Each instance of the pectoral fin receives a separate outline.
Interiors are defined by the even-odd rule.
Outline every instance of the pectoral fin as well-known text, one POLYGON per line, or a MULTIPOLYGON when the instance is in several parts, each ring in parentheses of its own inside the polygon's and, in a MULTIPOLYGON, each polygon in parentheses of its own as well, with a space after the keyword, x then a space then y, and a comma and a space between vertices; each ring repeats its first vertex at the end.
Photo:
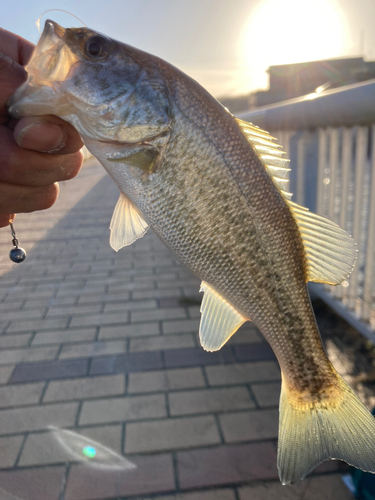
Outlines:
POLYGON ((201 345, 205 350, 210 352, 218 350, 224 345, 237 330, 247 319, 244 317, 219 294, 205 282, 202 282, 200 290, 204 292, 201 308, 202 314, 199 331, 201 345))
POLYGON ((142 149, 138 148, 132 153, 125 156, 117 155, 115 157, 111 157, 107 158, 108 161, 116 163, 123 163, 127 165, 134 166, 140 169, 146 173, 151 173, 156 156, 156 151, 152 149, 142 149))
POLYGON ((120 195, 114 211, 110 225, 111 234, 110 237, 110 245, 116 252, 120 249, 131 244, 145 234, 148 228, 148 224, 144 220, 131 202, 120 192, 120 195))

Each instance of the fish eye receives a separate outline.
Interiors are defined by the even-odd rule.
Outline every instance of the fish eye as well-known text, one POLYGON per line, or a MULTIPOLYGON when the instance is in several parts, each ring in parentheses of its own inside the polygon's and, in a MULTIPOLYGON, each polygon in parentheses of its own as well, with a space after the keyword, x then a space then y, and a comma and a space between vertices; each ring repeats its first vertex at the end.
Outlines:
POLYGON ((94 60, 102 59, 108 55, 109 51, 109 45, 110 43, 108 39, 102 36, 95 35, 91 37, 86 41, 85 48, 85 52, 87 56, 91 59, 96 59, 94 60))

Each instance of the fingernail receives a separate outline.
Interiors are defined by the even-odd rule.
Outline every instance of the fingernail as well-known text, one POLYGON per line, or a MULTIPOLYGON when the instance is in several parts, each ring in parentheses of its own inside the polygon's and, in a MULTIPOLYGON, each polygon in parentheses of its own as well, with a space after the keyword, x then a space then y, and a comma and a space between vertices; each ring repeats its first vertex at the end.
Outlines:
POLYGON ((67 136, 63 129, 56 125, 49 122, 37 121, 19 130, 15 136, 15 140, 20 147, 33 150, 52 153, 56 152, 64 146, 67 138, 67 136))

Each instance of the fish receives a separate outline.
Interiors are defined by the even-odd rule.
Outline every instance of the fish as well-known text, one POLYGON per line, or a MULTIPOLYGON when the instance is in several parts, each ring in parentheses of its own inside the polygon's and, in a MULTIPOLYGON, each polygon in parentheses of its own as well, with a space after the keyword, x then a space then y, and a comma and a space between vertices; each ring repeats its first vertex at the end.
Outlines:
POLYGON ((86 147, 102 164, 119 188, 120 194, 112 217, 110 243, 116 251, 140 238, 151 228, 182 264, 203 281, 200 290, 203 294, 199 334, 202 347, 209 352, 218 351, 245 321, 252 321, 267 339, 280 365, 282 382, 279 409, 279 424, 277 465, 281 482, 286 485, 299 482, 323 460, 340 459, 365 471, 375 472, 375 419, 336 371, 325 353, 312 308, 307 288, 308 281, 337 285, 347 278, 354 266, 357 249, 352 237, 336 224, 293 202, 287 188, 288 165, 281 146, 265 131, 235 117, 194 80, 172 65, 155 56, 110 38, 89 28, 64 28, 48 19, 27 70, 29 80, 16 91, 9 104, 10 113, 15 117, 54 114, 71 123, 81 135, 86 147))

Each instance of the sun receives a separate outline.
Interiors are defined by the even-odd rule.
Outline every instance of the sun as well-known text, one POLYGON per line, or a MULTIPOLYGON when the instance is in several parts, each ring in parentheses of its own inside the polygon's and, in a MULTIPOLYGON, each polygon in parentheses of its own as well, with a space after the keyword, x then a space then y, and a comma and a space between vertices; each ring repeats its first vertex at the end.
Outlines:
POLYGON ((268 66, 339 57, 345 55, 345 38, 347 31, 345 18, 338 4, 331 0, 264 0, 254 8, 245 25, 239 40, 239 47, 240 59, 250 78, 254 79, 255 75, 263 73, 268 66))

